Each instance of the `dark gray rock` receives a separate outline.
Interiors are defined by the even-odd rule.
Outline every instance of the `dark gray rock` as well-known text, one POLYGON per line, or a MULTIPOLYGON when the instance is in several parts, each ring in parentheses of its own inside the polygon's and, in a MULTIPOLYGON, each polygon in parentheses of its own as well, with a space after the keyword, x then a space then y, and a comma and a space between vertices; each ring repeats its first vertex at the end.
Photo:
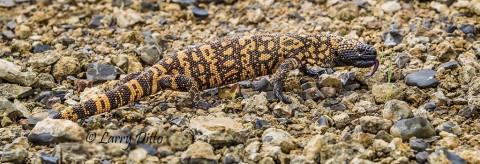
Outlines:
POLYGON ((457 28, 457 26, 455 25, 447 25, 447 26, 444 30, 448 33, 453 33, 457 28))
POLYGON ((97 63, 89 63, 88 66, 87 73, 86 71, 87 79, 89 80, 96 81, 100 81, 113 80, 117 78, 117 77, 120 73, 115 66, 105 64, 97 63))
POLYGON ((429 153, 424 151, 422 152, 420 152, 415 155, 415 158, 418 163, 422 164, 426 163, 429 155, 429 153))
POLYGON ((142 12, 149 11, 158 11, 159 9, 159 3, 155 0, 142 0, 140 3, 140 9, 142 12))
POLYGON ((467 34, 471 34, 475 35, 475 27, 473 25, 467 24, 459 28, 463 33, 467 34))
POLYGON ((72 38, 62 38, 61 41, 62 45, 66 46, 70 46, 68 45, 75 43, 75 40, 72 38))
POLYGON ((343 111, 347 109, 345 105, 340 103, 341 104, 336 104, 330 107, 331 110, 334 111, 343 111))
POLYGON ((428 138, 433 136, 436 134, 434 129, 430 122, 425 118, 423 117, 414 117, 412 118, 399 120, 390 128, 390 132, 393 136, 400 137, 404 139, 408 139, 415 136, 415 137, 420 138, 428 138))
POLYGON ((420 152, 425 150, 426 149, 428 145, 427 144, 423 139, 419 138, 414 138, 416 139, 410 139, 409 144, 410 148, 414 150, 416 150, 420 152))
POLYGON ((180 127, 185 125, 187 121, 187 119, 183 117, 177 117, 173 118, 171 121, 170 119, 170 123, 174 124, 178 126, 180 126, 180 127))
POLYGON ((325 97, 319 89, 315 87, 316 88, 310 88, 300 93, 299 96, 304 100, 310 99, 314 100, 325 99, 325 97))
POLYGON ((414 73, 410 74, 405 77, 405 81, 407 85, 414 86, 416 86, 423 89, 424 88, 436 87, 437 86, 439 82, 435 77, 436 71, 429 69, 425 69, 414 73))
POLYGON ((430 102, 426 104, 425 103, 424 108, 427 110, 433 110, 437 107, 435 103, 434 102, 430 102))
POLYGON ((42 152, 41 154, 40 152, 40 157, 42 161, 42 164, 57 164, 58 160, 58 158, 51 154, 49 154, 42 152))
POLYGON ((268 102, 272 102, 277 100, 278 99, 273 91, 268 91, 266 97, 268 102))
POLYGON ((95 28, 100 26, 101 25, 101 21, 103 18, 104 17, 100 14, 96 14, 94 15, 93 15, 91 20, 89 24, 90 27, 94 27, 95 28))
POLYGON ((273 90, 273 85, 266 79, 264 78, 258 81, 254 81, 251 83, 252 87, 253 90, 263 92, 269 91, 273 90))
POLYGON ((197 6, 193 6, 190 8, 194 16, 200 18, 204 18, 208 17, 209 14, 208 11, 202 8, 196 7, 197 6))
POLYGON ((303 84, 302 83, 301 87, 303 90, 310 89, 308 88, 316 87, 316 83, 314 82, 307 82, 303 84))
POLYGON ((172 2, 180 4, 182 7, 187 7, 193 5, 195 5, 197 3, 196 0, 172 0, 172 2))
POLYGON ((388 47, 392 47, 396 45, 401 43, 403 39, 403 36, 396 30, 392 30, 390 31, 385 33, 383 37, 383 41, 388 47))
POLYGON ((269 122, 266 120, 261 119, 257 119, 255 122, 255 126, 254 124, 255 129, 260 129, 264 127, 269 125, 269 122))
POLYGON ((447 62, 440 65, 436 68, 434 69, 437 70, 441 68, 448 69, 453 69, 458 67, 458 62, 456 61, 449 61, 451 62, 447 62))
POLYGON ((405 53, 400 53, 396 55, 395 59, 395 63, 398 69, 400 69, 404 67, 406 63, 408 63, 410 60, 410 55, 405 53))
POLYGON ((445 148, 442 148, 443 151, 449 161, 453 164, 466 164, 465 160, 463 159, 459 156, 453 153, 452 153, 445 148))
POLYGON ((36 44, 33 49, 33 53, 41 53, 49 50, 53 50, 53 49, 50 45, 36 44))

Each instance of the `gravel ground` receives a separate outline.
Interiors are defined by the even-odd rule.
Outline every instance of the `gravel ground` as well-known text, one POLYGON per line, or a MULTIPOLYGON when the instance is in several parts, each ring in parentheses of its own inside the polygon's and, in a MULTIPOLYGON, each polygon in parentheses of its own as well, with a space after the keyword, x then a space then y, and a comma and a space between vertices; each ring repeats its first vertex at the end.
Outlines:
POLYGON ((480 163, 480 40, 480 0, 399 1, 369 0, 342 1, 338 0, 281 1, 267 0, 173 0, 168 2, 153 0, 58 0, 0 0, 0 114, 0 163, 317 163, 480 163), (239 35, 272 33, 316 34, 330 33, 372 44, 377 50, 381 64, 377 73, 369 78, 363 77, 371 68, 334 68, 331 73, 318 76, 305 76, 297 70, 291 72, 285 87, 286 93, 294 102, 289 105, 281 103, 273 96, 268 76, 240 82, 236 85, 206 90, 205 97, 219 105, 207 110, 197 110, 188 107, 185 92, 162 91, 127 106, 77 122, 46 118, 69 106, 77 104, 114 87, 126 75, 146 69, 163 57, 188 47, 239 35))

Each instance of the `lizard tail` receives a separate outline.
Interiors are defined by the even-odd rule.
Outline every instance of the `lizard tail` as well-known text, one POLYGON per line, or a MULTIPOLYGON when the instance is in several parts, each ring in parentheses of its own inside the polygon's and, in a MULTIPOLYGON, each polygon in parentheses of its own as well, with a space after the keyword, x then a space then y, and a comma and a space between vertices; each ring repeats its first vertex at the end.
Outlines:
POLYGON ((98 114, 108 112, 113 109, 126 105, 140 99, 144 96, 149 95, 158 91, 161 90, 161 86, 158 82, 158 80, 164 72, 162 69, 162 65, 154 65, 150 69, 139 75, 135 78, 123 84, 92 99, 86 101, 77 106, 73 107, 69 107, 62 111, 58 114, 53 117, 55 119, 66 119, 74 121, 98 114))

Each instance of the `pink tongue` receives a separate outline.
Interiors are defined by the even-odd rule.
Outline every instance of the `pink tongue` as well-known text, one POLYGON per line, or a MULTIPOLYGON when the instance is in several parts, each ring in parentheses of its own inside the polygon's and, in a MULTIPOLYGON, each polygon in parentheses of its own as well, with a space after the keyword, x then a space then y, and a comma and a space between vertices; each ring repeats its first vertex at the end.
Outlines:
POLYGON ((364 76, 366 77, 371 77, 377 70, 379 65, 379 61, 376 59, 375 60, 374 67, 373 70, 368 74, 364 76))

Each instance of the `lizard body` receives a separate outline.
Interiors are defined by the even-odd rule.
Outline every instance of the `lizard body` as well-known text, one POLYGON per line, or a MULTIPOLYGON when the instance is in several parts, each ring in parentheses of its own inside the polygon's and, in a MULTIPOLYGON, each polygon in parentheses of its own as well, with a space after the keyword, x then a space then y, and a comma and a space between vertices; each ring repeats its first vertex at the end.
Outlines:
POLYGON ((201 90, 217 87, 261 76, 273 74, 272 81, 274 92, 281 102, 290 103, 292 102, 283 95, 283 83, 290 70, 299 68, 308 73, 317 72, 309 69, 306 65, 317 65, 321 67, 349 66, 366 67, 375 66, 370 75, 374 73, 378 66, 375 49, 371 46, 356 41, 333 35, 311 35, 278 34, 274 35, 257 35, 237 37, 204 45, 196 46, 173 54, 164 58, 144 72, 134 76, 123 84, 105 93, 87 101, 76 107, 70 107, 53 117, 75 120, 109 111, 133 102, 143 97, 165 89, 170 89, 189 92, 192 100, 201 108, 208 108, 201 96, 201 90))

